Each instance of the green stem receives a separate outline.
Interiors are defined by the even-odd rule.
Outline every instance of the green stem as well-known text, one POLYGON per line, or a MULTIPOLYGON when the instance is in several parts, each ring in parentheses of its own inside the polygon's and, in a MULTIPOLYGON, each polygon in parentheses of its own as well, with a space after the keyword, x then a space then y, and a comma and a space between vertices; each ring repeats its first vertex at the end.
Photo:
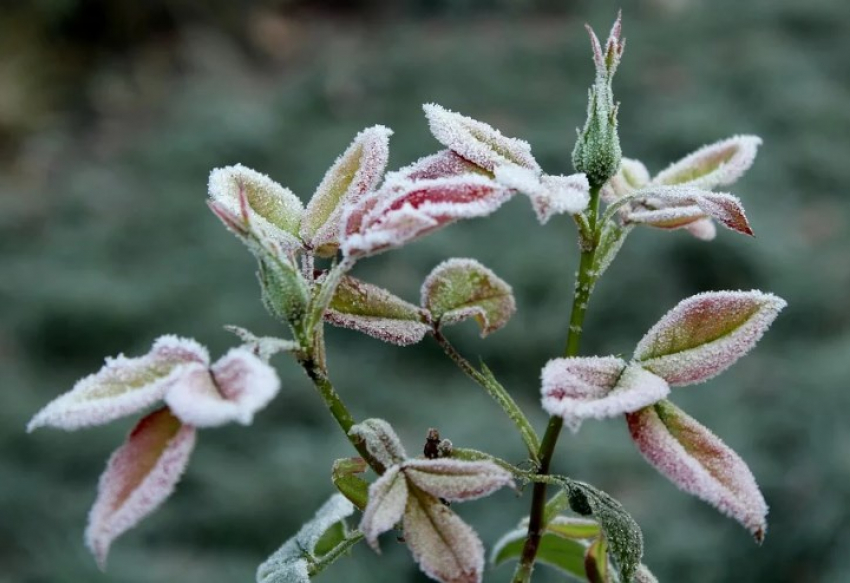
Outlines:
MULTIPOLYGON (((594 258, 599 238, 599 226, 604 223, 597 223, 599 208, 599 195, 600 187, 595 187, 591 189, 588 223, 592 237, 589 248, 582 248, 578 276, 574 293, 565 351, 566 358, 578 355, 587 306, 595 284, 595 275, 593 271, 594 258)), ((520 561, 513 579, 513 583, 529 583, 545 525, 543 521, 548 483, 544 481, 534 483, 528 531, 520 561)), ((538 474, 542 476, 549 474, 552 458, 563 424, 562 417, 551 416, 538 451, 540 466, 538 474)))
POLYGON ((479 371, 461 355, 436 326, 432 334, 437 343, 441 346, 446 354, 465 374, 482 387, 497 403, 514 423, 528 449, 529 455, 534 462, 538 462, 538 452, 540 448, 540 443, 537 435, 528 419, 514 400, 503 386, 495 379, 490 371, 484 366, 484 372, 479 371))

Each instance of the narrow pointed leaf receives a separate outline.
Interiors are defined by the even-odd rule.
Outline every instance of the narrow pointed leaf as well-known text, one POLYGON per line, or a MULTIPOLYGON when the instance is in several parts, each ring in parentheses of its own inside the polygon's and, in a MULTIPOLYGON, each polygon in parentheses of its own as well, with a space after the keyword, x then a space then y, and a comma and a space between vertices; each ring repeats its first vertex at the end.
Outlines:
POLYGON ((367 193, 375 189, 383 176, 389 156, 389 141, 392 131, 385 127, 378 125, 366 129, 360 132, 349 147, 336 161, 326 174, 309 203, 305 212, 300 232, 305 242, 322 255, 328 256, 333 254, 338 246, 344 207, 357 202, 367 193))
POLYGON ((162 408, 143 418, 130 433, 125 443, 112 455, 103 474, 100 479, 97 498, 90 512, 85 538, 99 565, 104 569, 110 545, 117 537, 132 528, 171 495, 187 464, 195 442, 195 428, 183 424, 166 408, 162 408))
POLYGON ((669 386, 663 379, 635 365, 628 365, 621 359, 614 357, 574 357, 553 359, 544 368, 542 374, 542 406, 549 414, 562 417, 570 430, 577 431, 583 420, 591 418, 599 419, 615 417, 627 412, 634 411, 663 399, 669 392, 669 386))
POLYGON ((304 525, 297 534, 288 540, 274 553, 259 566, 256 575, 256 583, 310 583, 310 563, 308 559, 313 560, 319 543, 329 530, 333 529, 342 521, 354 512, 354 506, 340 494, 335 494, 320 508, 312 520, 304 525))
POLYGON ((331 324, 357 330, 380 340, 402 346, 413 344, 421 340, 431 327, 423 322, 420 308, 397 297, 384 289, 349 276, 344 276, 338 285, 328 310, 324 313, 324 319, 331 324))
POLYGON ((532 155, 530 145, 523 140, 506 137, 490 125, 448 110, 436 104, 425 104, 423 107, 432 133, 439 142, 462 157, 491 172, 499 165, 512 164, 540 172, 540 168, 532 155))
POLYGON ((206 368, 210 356, 205 348, 193 340, 164 335, 155 341, 149 353, 141 357, 129 358, 120 355, 115 358, 108 358, 101 370, 78 381, 72 389, 46 405, 28 424, 28 432, 45 425, 68 430, 102 424, 143 410, 161 400, 171 386, 187 372, 191 365, 206 368))
POLYGON ((399 439, 389 423, 381 419, 371 418, 353 426, 349 431, 350 435, 355 436, 362 440, 370 454, 379 462, 387 468, 401 463, 408 457, 399 439))
MULTIPOLYGON (((537 555, 537 561, 555 568, 568 575, 580 581, 586 581, 584 566, 584 557, 586 549, 582 543, 547 533, 542 536, 537 555)), ((508 561, 517 560, 521 557, 528 529, 523 528, 509 532, 494 545, 491 555, 490 562, 496 567, 508 561)))
POLYGON ((410 482, 420 489, 432 495, 450 502, 472 500, 486 496, 505 486, 513 486, 512 475, 506 470, 489 461, 467 461, 448 459, 417 459, 406 461, 401 468, 410 482))
POLYGON ((379 535, 391 529, 403 518, 408 498, 408 492, 407 481, 399 466, 392 466, 369 487, 369 499, 360 524, 359 529, 363 532, 368 543, 376 552, 380 552, 377 539, 379 535))
POLYGON ((454 259, 445 261, 434 268, 423 284, 421 292, 422 305, 430 311, 434 320, 443 325, 456 323, 471 317, 475 318, 481 329, 482 337, 504 326, 516 310, 512 287, 474 259, 454 259))
POLYGON ((209 369, 198 366, 172 385, 164 399, 175 415, 186 423, 199 427, 213 427, 232 422, 248 425, 253 421, 254 414, 266 406, 280 389, 280 382, 274 369, 261 359, 245 348, 233 348, 209 369))
POLYGON ((723 513, 735 519, 751 532, 758 542, 762 541, 766 528, 767 506, 751 472, 743 460, 714 434, 668 401, 664 401, 627 416, 629 430, 639 450, 647 460, 681 489, 709 503, 723 513))
POLYGON ((747 235, 753 235, 743 207, 739 199, 731 194, 714 192, 690 186, 650 186, 639 191, 632 196, 647 201, 645 209, 633 210, 625 213, 626 222, 646 224, 661 228, 673 229, 690 225, 699 220, 709 217, 717 220, 731 230, 747 235))
POLYGON ((333 465, 332 472, 332 481, 339 491, 361 511, 366 508, 368 501, 368 493, 369 483, 356 475, 365 472, 368 468, 367 462, 362 458, 357 457, 336 460, 333 465))
POLYGON ((414 492, 408 499, 404 515, 404 534, 406 542, 415 560, 426 575, 442 583, 481 583, 484 564, 484 548, 475 531, 439 500, 423 492, 414 492))
POLYGON ((708 189, 731 184, 738 180, 752 165, 762 140, 755 136, 744 135, 733 137, 701 148, 663 170, 652 180, 652 184, 663 184, 667 185, 682 184, 708 189))
POLYGON ((683 301, 664 316, 638 343, 634 358, 646 369, 665 379, 670 385, 679 386, 702 382, 716 376, 753 348, 786 304, 784 300, 774 295, 756 291, 723 291, 698 294, 683 301))

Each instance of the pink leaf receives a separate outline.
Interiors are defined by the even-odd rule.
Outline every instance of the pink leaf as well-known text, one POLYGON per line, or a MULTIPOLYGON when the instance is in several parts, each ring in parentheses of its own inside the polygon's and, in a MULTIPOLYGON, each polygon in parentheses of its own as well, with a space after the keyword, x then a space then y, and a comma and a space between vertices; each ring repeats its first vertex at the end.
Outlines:
POLYGON ((444 583, 481 583, 484 564, 484 548, 475 531, 446 506, 437 499, 424 492, 413 492, 409 497, 404 515, 404 536, 414 558, 424 573, 431 578, 444 583))
POLYGON ((446 149, 422 158, 410 165, 400 169, 396 174, 410 180, 430 179, 457 176, 472 173, 484 173, 481 168, 450 150, 446 149))
POLYGON ((753 234, 739 199, 728 193, 717 193, 688 186, 651 186, 639 191, 640 198, 645 199, 648 210, 636 210, 625 213, 626 222, 642 223, 662 228, 677 228, 685 226, 707 217, 716 219, 729 229, 748 235, 753 234))
POLYGON ((453 502, 471 500, 486 496, 505 486, 513 486, 511 473, 489 461, 467 461, 448 459, 418 459, 406 461, 402 466, 402 470, 412 484, 431 495, 453 502))
POLYGON ((632 412, 663 399, 669 392, 669 387, 663 379, 635 365, 628 365, 621 359, 614 357, 574 357, 553 359, 542 370, 542 406, 549 414, 562 417, 569 428, 574 432, 578 430, 583 420, 591 418, 598 419, 615 417, 627 412, 632 412))
POLYGON ((766 528, 767 506, 749 469, 742 459, 709 430, 667 401, 663 401, 626 416, 632 437, 644 457, 663 474, 681 489, 709 503, 725 514, 735 519, 748 529, 759 542, 763 539, 766 528))
POLYGON ((406 478, 398 466, 392 466, 369 487, 369 497, 367 506, 363 514, 359 529, 363 532, 368 543, 376 552, 380 552, 377 540, 379 535, 394 527, 401 519, 404 513, 408 497, 408 490, 406 478))
POLYGON ((176 416, 186 423, 199 427, 215 427, 234 421, 246 425, 251 423, 255 413, 266 406, 279 390, 280 383, 275 370, 260 358, 245 348, 234 348, 209 368, 196 366, 171 387, 165 396, 165 400, 176 416))
POLYGON ((525 141, 504 136, 498 130, 487 124, 448 110, 436 104, 425 104, 423 107, 432 133, 439 142, 460 156, 492 173, 497 166, 508 164, 518 165, 539 172, 540 168, 531 153, 530 145, 525 141))
POLYGON ((641 366, 665 379, 669 384, 679 386, 702 382, 716 376, 753 348, 786 304, 780 297, 758 291, 723 291, 698 294, 681 302, 652 327, 637 346, 634 358, 641 366))
POLYGON ((195 443, 195 428, 183 425, 167 408, 162 408, 142 419, 129 435, 126 442, 112 455, 100 480, 97 498, 89 516, 89 523, 85 535, 87 543, 101 568, 104 568, 110 545, 121 534, 132 528, 171 495, 185 468, 195 443))
POLYGON ((384 126, 376 125, 360 132, 349 147, 336 161, 326 174, 306 208, 300 232, 305 242, 323 255, 333 255, 338 247, 342 224, 344 207, 356 203, 365 195, 375 189, 382 178, 389 157, 389 139, 393 132, 384 126))
POLYGON ((164 335, 155 341, 150 352, 143 357, 129 358, 120 355, 115 358, 108 358, 101 370, 78 381, 72 390, 55 399, 42 409, 28 424, 28 432, 45 425, 68 430, 107 423, 124 416, 136 413, 158 402, 175 382, 179 382, 189 366, 206 367, 209 361, 208 350, 193 340, 164 335))
POLYGON ((685 185, 710 190, 720 186, 730 185, 739 179, 752 165, 762 140, 755 136, 742 135, 734 137, 703 147, 674 163, 654 177, 652 185, 685 185))

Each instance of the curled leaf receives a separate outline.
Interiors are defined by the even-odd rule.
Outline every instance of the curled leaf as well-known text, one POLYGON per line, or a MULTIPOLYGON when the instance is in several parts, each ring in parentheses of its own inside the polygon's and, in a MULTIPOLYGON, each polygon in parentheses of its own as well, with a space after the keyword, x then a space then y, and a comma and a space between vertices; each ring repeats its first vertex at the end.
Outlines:
POLYGON ((767 506, 751 472, 743 460, 714 434, 668 401, 662 401, 652 406, 626 416, 631 435, 641 453, 649 462, 681 489, 709 503, 723 513, 735 519, 751 532, 758 542, 762 541, 766 528, 767 506))
POLYGON ((251 423, 255 413, 266 406, 279 391, 280 382, 274 369, 261 359, 245 348, 234 348, 209 368, 196 365, 171 386, 164 399, 175 415, 185 422, 198 427, 215 427, 234 421, 246 425, 251 423))
POLYGON ((85 538, 100 567, 104 568, 111 543, 120 535, 132 528, 171 495, 187 464, 195 442, 195 428, 184 425, 165 407, 144 417, 130 433, 126 441, 111 457, 100 479, 97 498, 90 512, 85 538))
POLYGON ((671 385, 678 386, 703 382, 715 376, 727 368, 754 347, 787 303, 776 295, 755 291, 722 291, 698 294, 682 301, 649 330, 636 347, 634 358, 643 367, 666 380, 671 385))
POLYGON ((148 354, 141 357, 129 358, 120 355, 114 358, 108 358, 101 370, 78 381, 72 390, 55 399, 38 412, 28 424, 28 432, 45 425, 67 430, 107 423, 124 416, 136 413, 158 402, 174 384, 180 381, 190 365, 206 368, 210 356, 205 348, 193 340, 169 335, 157 338, 148 354))
POLYGON ((739 199, 728 193, 718 193, 688 186, 651 186, 636 192, 634 196, 647 201, 644 205, 648 208, 633 210, 625 214, 626 222, 646 224, 661 228, 673 229, 690 225, 699 220, 709 217, 715 219, 731 230, 748 235, 753 233, 739 199))
POLYGON ((422 460, 409 460, 403 464, 402 468, 409 481, 418 488, 432 495, 450 502, 472 500, 486 496, 507 485, 513 486, 512 475, 506 470, 489 461, 467 461, 448 459, 424 459, 422 460))
POLYGON ((459 114, 433 103, 422 105, 432 133, 439 142, 460 156, 492 173, 497 166, 508 164, 518 165, 539 172, 540 168, 531 153, 530 145, 522 140, 504 136, 498 130, 487 124, 459 114))
POLYGON ((577 214, 583 212, 587 207, 589 200, 589 185, 585 174, 576 174, 565 176, 540 175, 534 171, 518 166, 498 166, 495 171, 496 180, 507 187, 514 189, 529 196, 538 219, 541 224, 545 224, 554 214, 577 214))
POLYGON ((618 416, 624 413, 634 411, 663 399, 669 392, 669 386, 663 379, 635 365, 628 365, 621 359, 614 357, 573 357, 550 360, 542 371, 542 406, 549 414, 562 417, 570 430, 577 431, 584 419, 592 418, 599 419, 618 416))
POLYGON ((339 244, 339 238, 342 226, 343 208, 358 201, 367 193, 375 189, 382 178, 389 156, 389 138, 392 134, 391 129, 378 125, 366 129, 360 132, 349 147, 335 162, 326 174, 307 206, 300 231, 301 236, 307 244, 321 255, 329 256, 334 254, 339 244))
POLYGON ((408 490, 407 481, 399 466, 392 466, 369 487, 369 499, 360 524, 359 529, 363 532, 368 543, 376 552, 380 552, 377 540, 378 536, 390 529, 402 519, 408 499, 408 490))
POLYGON ((407 455, 397 435, 389 424, 382 419, 372 418, 355 425, 349 430, 349 434, 357 437, 363 441, 368 451, 375 459, 386 467, 392 466, 403 462, 407 455))
POLYGON ((721 186, 730 185, 739 179, 752 165, 762 140, 756 136, 746 135, 739 135, 701 148, 669 166, 658 174, 651 182, 656 185, 686 185, 709 190, 721 186))
POLYGON ((476 260, 455 258, 447 260, 435 267, 423 283, 421 294, 422 305, 431 312, 433 319, 441 325, 453 324, 471 317, 475 318, 481 329, 482 338, 504 326, 516 310, 512 287, 476 260))
POLYGON ((344 276, 337 287, 328 309, 324 315, 324 319, 331 324, 357 330, 380 340, 402 346, 413 344, 421 340, 431 327, 422 322, 422 313, 418 307, 403 300, 384 289, 349 276, 344 276))

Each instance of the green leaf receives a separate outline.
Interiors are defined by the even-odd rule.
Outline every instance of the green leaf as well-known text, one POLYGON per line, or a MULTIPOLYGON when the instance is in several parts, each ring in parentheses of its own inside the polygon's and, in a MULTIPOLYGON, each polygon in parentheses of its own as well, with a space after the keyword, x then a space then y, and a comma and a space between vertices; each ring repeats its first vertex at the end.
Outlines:
POLYGON ((348 534, 348 528, 344 521, 339 521, 328 528, 316 543, 313 554, 317 557, 321 557, 330 552, 345 540, 348 534))
POLYGON ((587 548, 584 563, 585 572, 589 583, 610 583, 609 567, 607 553, 607 544, 604 537, 599 537, 587 548))
POLYGON ((437 266, 426 279, 422 287, 422 305, 430 311, 434 320, 441 325, 457 323, 471 317, 475 318, 481 328, 482 338, 504 326, 516 310, 516 306, 511 287, 487 268, 475 260, 454 258, 446 261, 437 266))
POLYGON ((551 533, 565 538, 576 539, 590 539, 598 537, 601 531, 599 524, 592 520, 563 516, 556 516, 546 523, 546 530, 551 533))
MULTIPOLYGON (((586 548, 582 543, 547 533, 542 536, 537 556, 538 561, 553 567, 584 582, 585 576, 584 560, 586 548)), ((518 529, 508 533, 494 546, 491 558, 492 565, 498 566, 510 560, 517 560, 521 555, 527 533, 527 529, 518 529)))
POLYGON ((369 484, 364 480, 356 476, 356 474, 365 472, 368 467, 366 461, 362 458, 357 457, 351 458, 338 459, 334 462, 332 472, 332 480, 334 484, 341 493, 360 510, 364 510, 368 502, 368 490, 369 484))
POLYGON ((622 246, 627 236, 633 228, 631 225, 621 226, 615 221, 608 221, 603 228, 597 245, 592 264, 593 276, 594 281, 598 280, 611 264, 622 246))

